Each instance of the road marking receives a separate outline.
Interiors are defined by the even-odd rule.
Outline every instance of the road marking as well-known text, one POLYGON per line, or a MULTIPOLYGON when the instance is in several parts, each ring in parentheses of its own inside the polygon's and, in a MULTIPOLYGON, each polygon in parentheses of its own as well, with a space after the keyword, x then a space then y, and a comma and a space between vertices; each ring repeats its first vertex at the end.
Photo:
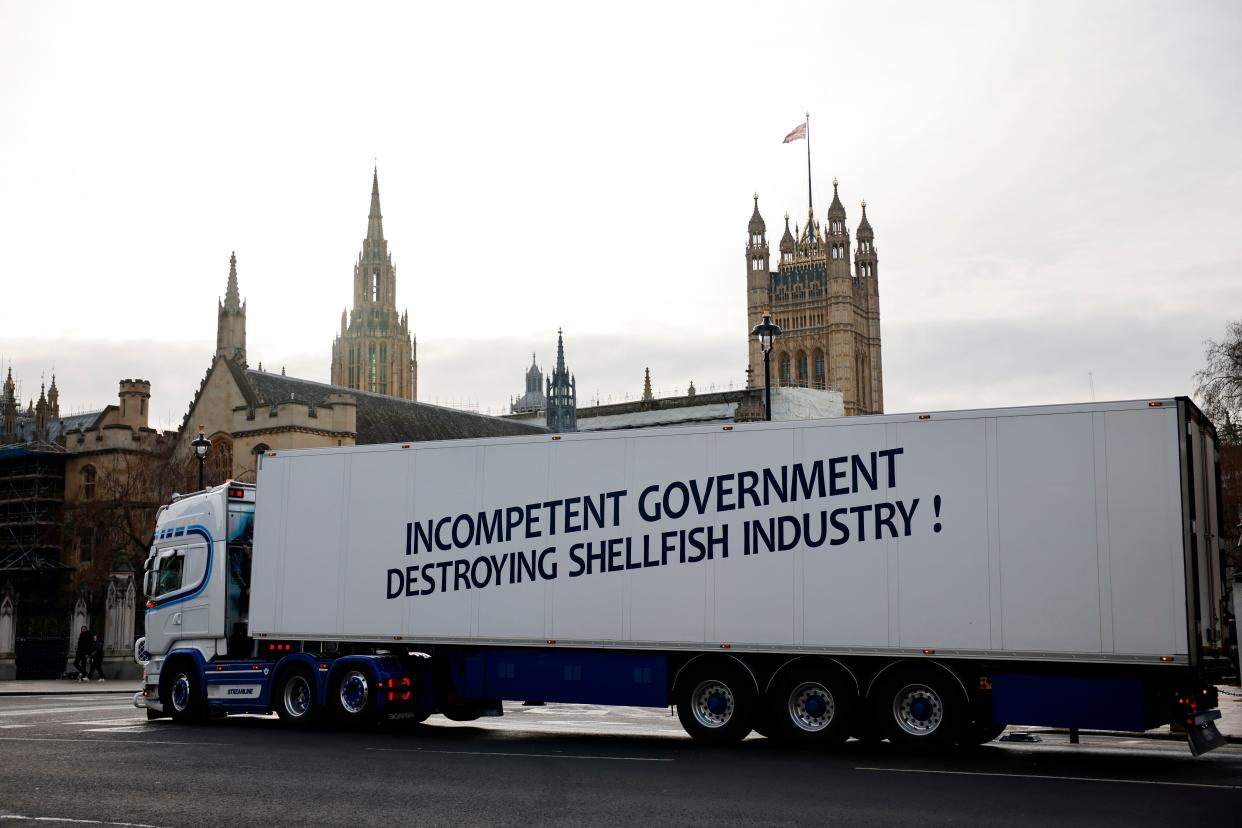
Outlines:
POLYGON ((869 767, 856 767, 855 770, 903 773, 1015 778, 1064 781, 1096 782, 1187 787, 1236 790, 1242 787, 1237 785, 1129 779, 1012 773, 895 768, 869 767))
POLYGON ((16 737, 0 736, 0 741, 51 742, 95 743, 106 744, 123 744, 201 746, 231 746, 231 743, 200 742, 165 741, 140 739, 136 740, 124 740, 46 737, 16 737))
MULTIPOLYGON (((96 710, 116 710, 119 704, 106 705, 61 707, 22 708, 6 710, 0 710, 0 716, 18 716, 67 713, 73 713, 96 710)), ((132 706, 132 702, 126 702, 127 705, 132 706)))
POLYGON ((532 758, 576 759, 589 760, 657 762, 672 762, 676 760, 670 758, 605 756, 563 754, 553 754, 510 752, 464 751, 426 749, 418 748, 405 749, 383 748, 366 748, 366 750, 377 752, 405 752, 456 755, 471 755, 532 758))
POLYGON ((89 819, 46 817, 33 817, 21 815, 0 813, 0 820, 13 820, 83 824, 114 826, 124 826, 128 828, 158 828, 158 826, 143 823, 121 822, 113 822, 89 819))

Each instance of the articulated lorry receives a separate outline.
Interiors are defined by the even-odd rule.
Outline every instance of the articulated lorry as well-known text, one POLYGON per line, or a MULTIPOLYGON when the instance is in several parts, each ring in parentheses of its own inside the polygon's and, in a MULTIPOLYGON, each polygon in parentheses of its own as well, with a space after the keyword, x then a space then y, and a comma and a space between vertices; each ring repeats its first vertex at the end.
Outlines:
POLYGON ((1133 731, 1174 723, 1184 726, 1196 754, 1220 745, 1214 684, 1237 672, 1228 657, 1216 435, 1212 426, 1186 397, 1157 400, 297 450, 274 450, 261 457, 255 486, 228 482, 162 506, 145 568, 146 633, 136 646, 145 676, 134 704, 181 721, 231 714, 277 713, 286 723, 420 721, 437 712, 457 721, 502 714, 504 700, 675 707, 685 730, 696 739, 725 743, 757 732, 793 743, 831 746, 852 736, 910 745, 973 744, 991 740, 1008 724, 1133 731))

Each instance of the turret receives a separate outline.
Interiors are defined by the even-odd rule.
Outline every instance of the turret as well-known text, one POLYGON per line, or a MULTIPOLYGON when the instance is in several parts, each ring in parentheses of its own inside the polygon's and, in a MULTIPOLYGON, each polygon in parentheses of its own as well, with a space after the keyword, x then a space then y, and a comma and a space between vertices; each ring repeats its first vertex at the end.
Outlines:
POLYGON ((527 394, 539 394, 542 390, 542 384, 543 376, 541 371, 537 365, 536 354, 532 352, 532 364, 526 373, 525 389, 527 394))
POLYGON ((149 416, 150 382, 142 379, 122 379, 119 384, 120 423, 127 425, 136 431, 148 428, 149 416))
POLYGON ((230 257, 230 265, 225 297, 219 305, 218 312, 217 343, 216 356, 230 359, 238 363, 241 367, 246 367, 246 304, 240 300, 238 284, 236 255, 234 251, 230 257))
POLYGON ((15 391, 15 384, 12 377, 11 366, 9 366, 6 380, 3 385, 3 389, 0 393, 0 433, 0 445, 16 442, 17 401, 15 391))
POLYGON ((761 357, 757 341, 748 334, 760 320, 762 307, 770 301, 771 275, 769 250, 766 238, 766 225, 758 207, 758 196, 755 192, 753 210, 748 225, 748 236, 745 253, 747 272, 747 327, 744 333, 747 337, 748 363, 754 365, 761 357))
POLYGON ((34 408, 35 420, 35 430, 34 439, 38 442, 48 442, 48 403, 46 398, 44 385, 41 383, 40 395, 34 408))
POLYGON ((827 232, 825 236, 825 242, 828 246, 828 257, 830 261, 836 260, 849 262, 849 234, 846 225, 846 213, 844 207, 839 198, 838 189, 838 181, 834 178, 833 182, 834 196, 827 213, 827 232))
POLYGON ((782 266, 793 262, 794 257, 796 250, 796 240, 789 227, 789 215, 787 212, 784 217, 785 223, 784 233, 780 242, 779 248, 780 252, 780 262, 782 266))
POLYGON ((547 381, 546 404, 546 423, 549 430, 556 433, 576 432, 576 380, 569 372, 564 358, 563 332, 558 329, 557 360, 552 375, 547 381))
POLYGON ((654 397, 651 382, 650 371, 649 367, 645 367, 645 373, 643 391, 641 400, 644 402, 650 402, 654 401, 654 397))
POLYGON ((51 384, 48 390, 48 395, 49 413, 50 417, 58 419, 60 415, 59 404, 59 393, 56 383, 55 374, 53 374, 51 384))
POLYGON ((878 414, 884 412, 878 277, 878 255, 874 243, 874 232, 867 215, 865 201, 861 203, 862 217, 857 231, 858 247, 855 257, 855 274, 862 287, 867 322, 866 331, 865 362, 863 366, 863 390, 862 401, 865 412, 878 414))
MULTIPOLYGON (((858 246, 855 258, 855 272, 858 277, 874 281, 876 274, 877 255, 874 245, 874 232, 866 213, 866 204, 864 200, 861 205, 862 211, 862 218, 857 231, 858 246)), ((869 286, 868 292, 876 292, 873 287, 869 286)))

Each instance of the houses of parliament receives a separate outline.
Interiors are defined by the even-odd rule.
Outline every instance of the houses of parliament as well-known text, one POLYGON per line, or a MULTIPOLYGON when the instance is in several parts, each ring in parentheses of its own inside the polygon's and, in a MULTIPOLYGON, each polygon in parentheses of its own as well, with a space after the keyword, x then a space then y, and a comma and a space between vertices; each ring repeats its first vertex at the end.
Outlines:
MULTIPOLYGON (((822 226, 810 207, 804 227, 791 231, 787 213, 775 269, 772 264, 764 220, 755 194, 745 250, 748 331, 760 322, 767 309, 781 329, 770 354, 773 386, 794 386, 840 390, 845 415, 883 414, 883 397, 877 252, 864 201, 856 235, 857 247, 852 249, 846 213, 834 178, 832 199, 822 226)), ((751 384, 762 386, 764 357, 756 337, 749 336, 748 372, 751 384)))

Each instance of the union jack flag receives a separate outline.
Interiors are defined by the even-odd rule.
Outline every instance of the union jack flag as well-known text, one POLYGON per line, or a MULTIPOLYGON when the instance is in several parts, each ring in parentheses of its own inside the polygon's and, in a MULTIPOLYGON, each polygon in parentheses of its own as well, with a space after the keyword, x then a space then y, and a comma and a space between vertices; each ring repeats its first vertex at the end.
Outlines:
POLYGON ((800 139, 806 139, 807 124, 804 122, 796 127, 786 135, 782 143, 788 143, 800 139))

